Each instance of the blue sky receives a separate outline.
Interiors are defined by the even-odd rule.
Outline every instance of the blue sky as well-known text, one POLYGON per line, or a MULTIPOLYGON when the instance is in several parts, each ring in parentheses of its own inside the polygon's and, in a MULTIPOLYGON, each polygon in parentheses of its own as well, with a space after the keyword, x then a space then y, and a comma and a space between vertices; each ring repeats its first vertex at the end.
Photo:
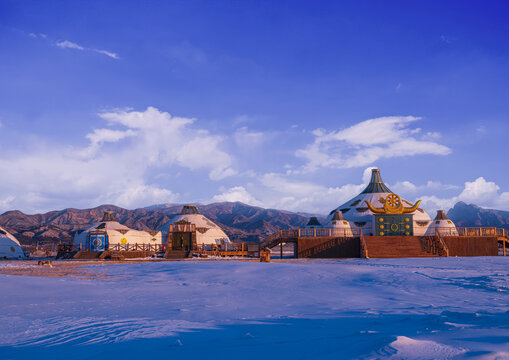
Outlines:
POLYGON ((112 2, 76 1, 0 1, 0 178, 0 211, 18 209, 30 213, 68 207, 86 208, 106 203, 132 208, 167 202, 241 201, 255 205, 324 214, 360 192, 370 167, 380 167, 385 180, 395 192, 411 200, 422 199, 426 209, 448 208, 458 200, 509 210, 506 144, 509 127, 509 41, 508 5, 502 1, 399 2, 395 1, 336 2, 282 1, 134 1, 112 2))

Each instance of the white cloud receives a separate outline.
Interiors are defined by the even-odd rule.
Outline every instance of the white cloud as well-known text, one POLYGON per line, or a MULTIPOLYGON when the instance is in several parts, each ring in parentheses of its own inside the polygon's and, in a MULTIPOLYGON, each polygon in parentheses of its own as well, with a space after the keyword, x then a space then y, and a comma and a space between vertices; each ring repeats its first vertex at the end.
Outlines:
POLYGON ((191 118, 173 117, 168 112, 160 112, 157 108, 149 107, 145 112, 127 111, 119 111, 100 114, 100 116, 111 124, 124 126, 135 132, 137 140, 135 146, 136 154, 143 154, 144 161, 155 166, 171 165, 175 164, 193 170, 208 169, 210 178, 216 180, 230 176, 236 173, 231 167, 232 160, 230 155, 220 149, 220 143, 225 140, 224 137, 210 134, 207 130, 196 129, 191 126, 196 120, 191 118))
POLYGON ((120 59, 118 55, 115 53, 109 51, 97 49, 89 49, 96 52, 100 54, 102 54, 114 59, 120 59))
POLYGON ((115 111, 98 114, 110 124, 110 128, 97 128, 85 136, 90 141, 86 147, 80 147, 41 143, 32 145, 30 149, 25 148, 18 152, 12 150, 0 152, 0 168, 10 170, 0 172, 0 199, 15 196, 7 205, 27 211, 40 211, 52 209, 55 204, 67 204, 67 206, 90 206, 107 202, 129 207, 144 206, 167 201, 174 202, 179 196, 165 186, 156 185, 150 174, 165 172, 170 173, 177 168, 184 168, 194 171, 207 171, 210 179, 220 179, 236 173, 231 167, 232 157, 220 148, 224 138, 195 126, 195 119, 176 117, 172 117, 169 113, 150 107, 143 111, 115 111))
POLYGON ((236 143, 238 147, 245 149, 252 149, 257 147, 261 145, 268 137, 262 132, 257 132, 251 131, 245 126, 236 130, 234 134, 234 138, 236 143))
POLYGON ((509 192, 505 192, 499 193, 500 188, 496 183, 484 180, 484 177, 480 177, 473 181, 464 183, 464 187, 459 195, 447 198, 441 198, 434 195, 428 195, 419 197, 423 200, 423 207, 429 210, 433 210, 442 209, 446 210, 454 206, 459 201, 470 203, 483 207, 504 210, 509 210, 509 192))
POLYGON ((420 119, 412 116, 391 116, 367 120, 342 130, 328 132, 320 128, 312 132, 315 137, 314 142, 305 148, 296 151, 296 155, 306 161, 303 171, 314 171, 322 167, 335 168, 349 168, 369 165, 382 158, 388 158, 420 155, 424 154, 443 155, 448 155, 452 151, 446 146, 421 138, 416 137, 421 130, 420 128, 409 128, 410 124, 420 119))
POLYGON ((263 189, 264 196, 261 200, 265 207, 284 209, 292 211, 304 211, 312 213, 326 214, 331 210, 345 202, 359 193, 365 188, 366 184, 347 184, 340 187, 328 187, 309 182, 290 180, 287 176, 273 173, 269 173, 261 176, 261 183, 267 189, 263 189))
POLYGON ((2 213, 8 210, 12 210, 12 205, 15 200, 15 196, 8 196, 0 200, 0 213, 2 213))
MULTIPOLYGON (((109 57, 117 60, 121 58, 116 53, 109 51, 100 49, 92 48, 88 48, 67 40, 61 40, 63 41, 58 41, 54 44, 58 47, 65 49, 72 49, 82 51, 90 51, 98 53, 109 57)), ((46 36, 42 34, 41 33, 41 37, 46 38, 46 36)), ((38 36, 34 34, 33 34, 36 38, 38 36)))
POLYGON ((390 187, 391 189, 397 193, 411 193, 429 191, 449 190, 460 189, 461 187, 454 185, 447 184, 443 184, 437 181, 428 181, 422 185, 416 185, 409 181, 399 181, 390 187))
POLYGON ((56 42, 56 46, 60 47, 61 48, 66 48, 80 50, 82 51, 86 49, 85 48, 73 42, 66 40, 62 41, 60 41, 56 42))
POLYGON ((137 133, 130 129, 124 131, 120 130, 104 129, 94 129, 93 132, 86 135, 86 138, 90 140, 90 145, 86 148, 81 151, 82 156, 87 157, 93 155, 103 144, 108 142, 112 143, 117 142, 129 136, 135 136, 137 133))
POLYGON ((220 194, 213 196, 212 201, 217 202, 240 202, 251 205, 258 206, 262 203, 253 196, 242 186, 237 186, 229 189, 220 194))
POLYGON ((497 199, 500 187, 493 182, 486 181, 483 177, 478 177, 475 181, 471 182, 465 182, 465 187, 459 196, 459 199, 466 202, 480 203, 482 202, 487 203, 497 199))
POLYGON ((179 199, 178 195, 167 189, 160 188, 156 186, 149 186, 141 184, 139 185, 133 185, 133 186, 112 194, 109 194, 99 200, 102 203, 109 203, 114 202, 116 205, 129 208, 137 205, 138 204, 143 204, 170 203, 175 202, 179 199))

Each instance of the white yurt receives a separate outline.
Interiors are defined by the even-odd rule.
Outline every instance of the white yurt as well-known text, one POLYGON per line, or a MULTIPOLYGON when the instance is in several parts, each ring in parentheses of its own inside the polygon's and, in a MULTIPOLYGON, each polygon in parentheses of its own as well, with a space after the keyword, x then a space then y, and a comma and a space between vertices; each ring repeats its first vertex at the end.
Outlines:
POLYGON ((352 234, 351 227, 349 222, 345 220, 341 212, 342 211, 337 210, 332 214, 332 218, 328 226, 329 227, 333 229, 333 236, 342 236, 347 237, 352 236, 352 234))
POLYGON ((161 232, 157 231, 143 231, 135 230, 121 224, 116 220, 111 212, 105 212, 103 219, 98 223, 94 225, 76 232, 74 236, 74 245, 79 246, 83 249, 87 249, 93 251, 103 251, 113 247, 111 245, 143 245, 147 244, 158 245, 162 245, 162 241, 161 232))
POLYGON ((192 205, 185 205, 182 210, 180 215, 176 215, 157 230, 162 232, 164 244, 168 241, 170 225, 173 225, 177 223, 189 223, 195 225, 196 231, 196 245, 206 245, 231 243, 230 240, 226 234, 219 226, 199 212, 196 206, 192 205))
POLYGON ((25 257, 24 253, 18 241, 14 236, 4 229, 5 228, 0 227, 0 259, 24 259, 25 257))
POLYGON ((435 218, 432 223, 429 227, 426 234, 427 235, 435 236, 437 231, 440 235, 445 236, 458 236, 458 232, 455 225, 447 216, 444 210, 438 210, 435 218))
MULTIPOLYGON (((369 209, 365 201, 367 201, 376 207, 382 207, 386 201, 387 197, 394 193, 383 183, 379 169, 372 169, 372 175, 369 183, 365 189, 358 195, 330 212, 328 219, 328 223, 332 222, 333 217, 336 211, 341 211, 344 219, 349 222, 352 229, 362 229, 363 234, 367 236, 375 234, 374 226, 373 222, 374 218, 374 212, 369 209)), ((427 229, 431 222, 431 218, 425 210, 418 207, 413 213, 413 229, 415 236, 421 236, 425 235, 427 229)), ((415 205, 404 199, 401 200, 405 207, 412 207, 415 205)))

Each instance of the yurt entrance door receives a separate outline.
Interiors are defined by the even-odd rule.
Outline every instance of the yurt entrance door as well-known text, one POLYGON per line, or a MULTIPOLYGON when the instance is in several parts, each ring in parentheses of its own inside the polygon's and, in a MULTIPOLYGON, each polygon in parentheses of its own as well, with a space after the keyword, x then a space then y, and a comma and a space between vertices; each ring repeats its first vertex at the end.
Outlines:
POLYGON ((174 232, 173 234, 172 245, 172 249, 175 250, 184 250, 188 251, 192 249, 192 233, 190 232, 174 232))
POLYGON ((91 251, 104 251, 107 249, 108 245, 108 238, 106 234, 104 233, 91 233, 89 234, 88 245, 88 249, 91 251))

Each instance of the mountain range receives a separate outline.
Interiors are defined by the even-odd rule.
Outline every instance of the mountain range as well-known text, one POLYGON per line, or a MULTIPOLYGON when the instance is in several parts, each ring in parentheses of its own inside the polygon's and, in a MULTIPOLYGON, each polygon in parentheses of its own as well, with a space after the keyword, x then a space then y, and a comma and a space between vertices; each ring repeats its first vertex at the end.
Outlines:
MULTIPOLYGON (((33 244, 37 242, 49 243, 54 242, 70 242, 75 231, 92 225, 101 220, 105 211, 111 211, 119 222, 131 228, 142 230, 152 230, 156 229, 171 219, 174 215, 179 214, 182 208, 183 204, 161 204, 133 210, 126 209, 112 205, 103 205, 90 209, 77 209, 71 208, 39 214, 29 215, 17 210, 6 212, 0 216, 0 225, 15 235, 23 244, 33 244)), ((232 241, 256 242, 278 230, 305 226, 310 215, 279 210, 262 208, 248 205, 238 202, 220 202, 207 205, 197 204, 199 211, 204 215, 215 222, 225 231, 232 241)))
POLYGON ((458 202, 447 212, 447 216, 458 226, 463 227, 495 227, 509 229, 509 211, 506 211, 482 208, 473 204, 467 204, 463 202, 458 202))
MULTIPOLYGON (((152 230, 156 229, 171 219, 174 215, 179 214, 182 208, 183 204, 162 204, 131 210, 126 209, 112 205, 103 205, 90 209, 77 209, 71 208, 39 214, 29 215, 17 210, 6 212, 0 216, 0 225, 15 235, 23 244, 66 242, 70 242, 75 231, 92 225, 101 220, 105 211, 111 211, 119 222, 129 227, 140 230, 152 230)), ((215 222, 225 231, 232 241, 256 242, 279 230, 306 226, 309 217, 316 215, 264 208, 252 206, 239 202, 219 202, 206 205, 196 204, 200 212, 215 222)), ((509 211, 485 209, 475 205, 459 202, 448 211, 447 215, 457 226, 468 227, 497 227, 509 229, 509 211)))

